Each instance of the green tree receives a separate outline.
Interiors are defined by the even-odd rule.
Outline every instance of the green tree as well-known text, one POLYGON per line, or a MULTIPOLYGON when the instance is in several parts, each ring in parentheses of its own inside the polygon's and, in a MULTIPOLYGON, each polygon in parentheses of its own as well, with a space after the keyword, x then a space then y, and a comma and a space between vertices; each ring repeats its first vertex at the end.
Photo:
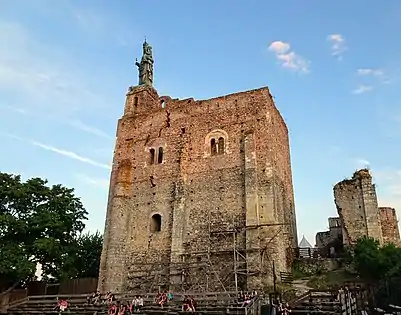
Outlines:
POLYGON ((401 248, 396 247, 394 244, 390 244, 380 247, 378 242, 371 238, 360 238, 353 250, 353 263, 357 272, 360 274, 361 278, 368 281, 376 287, 375 295, 377 300, 382 307, 384 307, 391 303, 397 303, 401 298, 401 248))
POLYGON ((83 221, 87 219, 87 212, 84 208, 79 198, 74 195, 74 190, 58 185, 48 186, 46 180, 35 178, 22 182, 21 177, 5 173, 0 173, 0 278, 4 284, 10 285, 28 281, 33 279, 37 263, 41 263, 44 277, 51 275, 57 279, 65 264, 63 260, 76 244, 79 237, 85 226, 83 221))
POLYGON ((103 237, 99 232, 93 233, 87 232, 87 233, 79 235, 75 240, 74 244, 69 248, 69 252, 64 255, 64 262, 57 279, 63 280, 68 279, 92 277, 97 277, 99 273, 100 258, 103 244, 103 237))
POLYGON ((353 252, 353 261, 356 269, 362 278, 372 280, 376 280, 383 276, 383 261, 383 257, 379 247, 379 243, 373 238, 367 238, 365 237, 358 240, 353 252))

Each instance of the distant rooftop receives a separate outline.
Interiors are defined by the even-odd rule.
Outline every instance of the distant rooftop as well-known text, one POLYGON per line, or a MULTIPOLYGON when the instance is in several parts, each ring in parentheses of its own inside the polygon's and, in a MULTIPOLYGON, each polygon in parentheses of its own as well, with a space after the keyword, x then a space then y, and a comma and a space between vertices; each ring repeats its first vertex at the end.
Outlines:
POLYGON ((304 235, 301 241, 300 240, 299 247, 302 248, 311 248, 313 247, 310 243, 305 237, 304 235))

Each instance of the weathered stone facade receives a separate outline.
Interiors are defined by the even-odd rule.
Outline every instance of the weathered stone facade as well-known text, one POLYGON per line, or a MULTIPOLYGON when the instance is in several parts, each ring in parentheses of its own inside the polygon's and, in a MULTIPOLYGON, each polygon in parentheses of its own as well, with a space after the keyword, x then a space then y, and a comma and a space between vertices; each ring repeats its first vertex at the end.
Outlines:
POLYGON ((297 238, 288 132, 286 125, 275 105, 267 87, 200 101, 189 99, 182 100, 159 96, 153 87, 144 85, 131 88, 127 95, 123 117, 119 120, 110 185, 109 198, 99 279, 99 290, 104 291, 155 290, 159 287, 174 290, 211 290, 233 289, 237 277, 239 287, 252 289, 262 287, 264 281, 270 281, 273 260, 277 271, 289 271, 292 256, 291 249, 297 246, 297 238))
POLYGON ((381 223, 381 227, 383 239, 383 243, 386 244, 392 243, 398 246, 401 245, 399 229, 397 217, 395 209, 390 207, 379 207, 379 211, 381 223))
POLYGON ((355 244, 358 239, 365 236, 374 238, 378 240, 380 244, 383 244, 381 225, 375 186, 372 182, 372 178, 369 169, 361 169, 353 174, 352 178, 341 181, 334 186, 334 192, 335 202, 341 222, 344 245, 350 245, 355 244))
POLYGON ((315 244, 318 249, 321 256, 325 257, 329 256, 334 252, 334 253, 338 252, 339 248, 339 241, 342 245, 342 230, 341 219, 338 217, 330 217, 328 219, 329 227, 328 231, 317 232, 316 237, 315 244))

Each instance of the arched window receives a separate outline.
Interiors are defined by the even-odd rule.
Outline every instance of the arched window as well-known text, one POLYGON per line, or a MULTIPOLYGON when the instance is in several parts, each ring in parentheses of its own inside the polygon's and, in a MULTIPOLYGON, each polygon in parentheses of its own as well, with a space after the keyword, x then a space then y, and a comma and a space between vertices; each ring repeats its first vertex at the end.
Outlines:
POLYGON ((165 108, 165 100, 161 100, 161 108, 165 108))
POLYGON ((221 137, 218 140, 218 154, 224 154, 225 146, 224 139, 225 138, 221 137))
POLYGON ((217 147, 216 140, 213 138, 212 138, 210 143, 211 149, 211 154, 212 156, 217 154, 217 147))
POLYGON ((136 95, 134 98, 134 106, 137 107, 138 105, 138 98, 136 95))
POLYGON ((158 161, 157 159, 158 164, 161 164, 163 161, 163 149, 161 146, 158 151, 158 161))
POLYGON ((154 164, 155 160, 155 149, 151 148, 150 151, 150 163, 151 165, 154 164))
POLYGON ((160 214, 154 214, 151 218, 150 231, 153 233, 160 232, 161 230, 161 224, 162 219, 160 214))

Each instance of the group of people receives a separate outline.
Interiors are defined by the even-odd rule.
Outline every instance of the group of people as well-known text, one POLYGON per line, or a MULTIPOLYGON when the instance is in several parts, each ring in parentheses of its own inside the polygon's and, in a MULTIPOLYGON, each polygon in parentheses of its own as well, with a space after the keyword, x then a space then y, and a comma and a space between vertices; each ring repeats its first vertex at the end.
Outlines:
MULTIPOLYGON (((122 302, 116 300, 115 296, 111 291, 103 295, 98 291, 96 291, 87 296, 87 304, 94 305, 108 305, 108 315, 128 315, 140 312, 144 305, 144 299, 139 295, 134 297, 133 301, 122 302)), ((251 303, 254 298, 258 295, 256 291, 250 292, 241 292, 238 295, 237 300, 239 307, 245 307, 251 303)), ((183 297, 182 304, 182 312, 196 312, 197 308, 197 304, 193 297, 187 295, 183 297)), ((172 293, 165 291, 158 294, 155 298, 155 304, 163 308, 173 299, 172 293)), ((56 310, 60 313, 68 309, 68 302, 65 300, 57 300, 56 310)), ((278 311, 274 315, 285 315, 289 312, 287 303, 287 307, 280 303, 276 306, 278 311)))
POLYGON ((108 315, 130 315, 135 313, 139 313, 144 304, 143 298, 141 296, 137 296, 130 302, 123 303, 119 301, 117 301, 110 304, 109 305, 108 315))
POLYGON ((158 305, 162 308, 164 308, 164 306, 168 304, 168 302, 172 300, 173 298, 173 297, 172 293, 165 291, 156 295, 155 300, 156 305, 158 305))
POLYGON ((247 292, 240 291, 238 294, 237 301, 238 305, 241 307, 245 307, 251 303, 254 298, 258 295, 257 291, 247 292))
MULTIPOLYGON (((173 296, 171 292, 163 291, 165 292, 160 293, 155 297, 155 301, 156 305, 158 305, 162 308, 164 308, 172 299, 173 301, 173 296)), ((182 311, 187 312, 195 312, 197 308, 196 303, 193 297, 189 296, 185 296, 183 297, 182 306, 182 311)))
POLYGON ((93 305, 104 304, 108 304, 108 315, 127 315, 140 312, 140 311, 144 304, 144 299, 140 296, 135 296, 133 300, 125 302, 117 301, 114 294, 112 292, 108 292, 104 295, 101 294, 100 291, 96 291, 87 297, 87 303, 93 305))
POLYGON ((196 312, 197 306, 197 305, 193 297, 189 296, 184 296, 183 300, 182 309, 183 312, 196 312))

